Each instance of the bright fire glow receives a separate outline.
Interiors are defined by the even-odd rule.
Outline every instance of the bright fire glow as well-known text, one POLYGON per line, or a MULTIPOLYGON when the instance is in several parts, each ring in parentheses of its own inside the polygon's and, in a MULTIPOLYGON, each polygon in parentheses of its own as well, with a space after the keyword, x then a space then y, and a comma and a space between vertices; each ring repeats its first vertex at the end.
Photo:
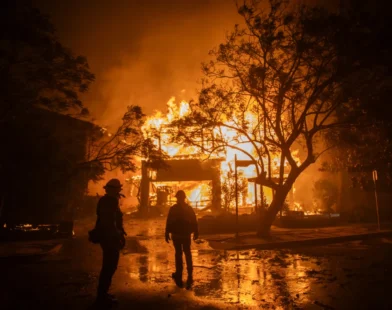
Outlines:
MULTIPOLYGON (((186 146, 178 144, 172 141, 173 130, 170 126, 171 122, 182 118, 190 113, 190 107, 188 103, 184 101, 177 105, 173 96, 167 103, 167 114, 158 111, 147 119, 142 129, 144 136, 152 140, 155 145, 167 154, 173 159, 196 158, 205 159, 206 155, 201 153, 199 148, 195 146, 186 146)), ((234 172, 234 160, 236 155, 238 160, 251 160, 247 154, 255 155, 255 145, 250 142, 246 136, 239 136, 237 131, 229 127, 236 127, 236 120, 224 122, 224 126, 219 126, 213 129, 213 134, 219 136, 240 148, 246 152, 227 147, 214 156, 225 159, 221 163, 221 184, 228 180, 228 172, 234 172)), ((210 188, 202 184, 191 189, 187 188, 187 196, 194 207, 202 205, 201 198, 209 195, 210 188)), ((247 189, 247 193, 241 201, 239 206, 254 205, 255 199, 255 191, 254 183, 249 182, 247 189)), ((245 179, 257 177, 256 166, 253 164, 246 167, 239 167, 238 169, 245 179)), ((250 124, 249 129, 253 125, 258 122, 257 116, 248 111, 245 116, 245 120, 250 124)), ((265 187, 264 192, 268 204, 272 202, 272 191, 265 187)), ((279 157, 276 155, 273 159, 273 169, 275 170, 281 166, 279 157)), ((293 156, 298 163, 297 152, 292 152, 293 156)), ((267 159, 263 159, 265 165, 267 159)), ((287 161, 283 164, 287 167, 287 161)), ((258 202, 260 205, 260 199, 258 196, 258 202)))

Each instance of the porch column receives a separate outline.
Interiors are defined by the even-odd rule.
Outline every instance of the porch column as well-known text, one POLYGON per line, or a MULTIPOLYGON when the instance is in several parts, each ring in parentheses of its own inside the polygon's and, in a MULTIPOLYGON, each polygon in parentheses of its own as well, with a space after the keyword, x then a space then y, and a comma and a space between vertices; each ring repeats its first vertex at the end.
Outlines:
POLYGON ((212 179, 212 210, 217 211, 219 211, 221 207, 221 184, 219 171, 218 173, 214 173, 214 175, 212 179))
POLYGON ((142 169, 140 189, 141 189, 140 195, 140 212, 143 214, 147 214, 149 209, 149 188, 150 182, 148 172, 145 161, 142 161, 142 169))

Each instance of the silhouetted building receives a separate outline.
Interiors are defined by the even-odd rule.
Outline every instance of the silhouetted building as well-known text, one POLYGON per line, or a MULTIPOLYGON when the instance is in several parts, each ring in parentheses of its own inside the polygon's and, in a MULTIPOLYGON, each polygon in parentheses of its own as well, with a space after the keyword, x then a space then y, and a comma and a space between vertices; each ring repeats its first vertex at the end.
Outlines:
POLYGON ((2 209, 0 216, 1 222, 14 223, 50 223, 72 219, 72 212, 81 200, 87 189, 88 175, 74 171, 75 163, 84 161, 86 153, 86 146, 88 137, 97 127, 91 123, 46 110, 38 109, 33 109, 1 125, 0 141, 2 145, 0 155, 0 181, 1 187, 0 194, 2 209))

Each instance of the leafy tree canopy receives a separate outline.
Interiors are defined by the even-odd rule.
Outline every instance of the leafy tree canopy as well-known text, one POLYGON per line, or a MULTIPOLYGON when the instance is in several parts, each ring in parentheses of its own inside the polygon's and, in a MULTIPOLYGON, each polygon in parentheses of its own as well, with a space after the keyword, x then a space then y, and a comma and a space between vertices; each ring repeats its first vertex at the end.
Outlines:
POLYGON ((392 79, 390 73, 392 69, 392 61, 390 55, 392 51, 389 43, 392 38, 390 31, 392 24, 390 11, 384 2, 353 1, 351 6, 344 11, 343 25, 336 40, 337 49, 342 63, 360 65, 362 69, 352 76, 352 82, 345 85, 342 91, 347 97, 356 101, 356 105, 340 109, 338 114, 339 118, 355 122, 360 125, 353 127, 339 128, 339 130, 331 131, 327 136, 327 143, 337 146, 330 161, 325 164, 325 168, 332 171, 351 169, 365 172, 375 168, 379 168, 391 174, 390 164, 392 160, 392 120, 389 99, 392 88, 392 79))
POLYGON ((378 72, 365 62, 353 57, 344 59, 342 55, 343 48, 341 43, 347 32, 347 23, 352 22, 346 16, 333 14, 319 7, 295 6, 288 1, 280 0, 260 1, 244 1, 238 8, 238 12, 243 16, 245 27, 236 26, 233 32, 228 35, 226 41, 210 52, 213 60, 203 65, 204 78, 198 102, 193 102, 191 115, 174 123, 179 127, 177 138, 189 144, 198 144, 206 153, 213 153, 226 148, 234 149, 245 154, 256 163, 259 182, 275 190, 275 196, 260 226, 259 234, 267 234, 276 215, 282 207, 288 192, 299 175, 325 152, 336 145, 326 143, 325 136, 342 128, 357 128, 365 113, 361 107, 357 94, 348 91, 368 85, 378 72), (210 137, 208 143, 195 141, 196 132, 209 131, 210 137), (194 128, 193 134, 188 128, 194 128))
POLYGON ((111 133, 103 128, 91 135, 88 142, 87 155, 87 160, 80 163, 76 166, 79 171, 82 168, 95 172, 99 177, 106 171, 110 171, 119 168, 123 172, 136 171, 138 158, 146 160, 147 165, 153 169, 165 167, 163 159, 166 157, 160 152, 150 139, 144 138, 141 128, 145 121, 145 115, 139 106, 128 106, 127 110, 122 119, 122 123, 115 132, 111 133))
POLYGON ((47 16, 43 15, 39 10, 31 6, 29 1, 19 1, 7 0, 2 2, 0 13, 0 120, 3 120, 18 111, 24 111, 34 105, 39 105, 56 111, 63 112, 71 109, 75 109, 83 114, 88 113, 79 98, 80 94, 86 91, 95 77, 90 71, 86 58, 82 56, 74 56, 72 51, 61 44, 56 36, 54 27, 47 16))

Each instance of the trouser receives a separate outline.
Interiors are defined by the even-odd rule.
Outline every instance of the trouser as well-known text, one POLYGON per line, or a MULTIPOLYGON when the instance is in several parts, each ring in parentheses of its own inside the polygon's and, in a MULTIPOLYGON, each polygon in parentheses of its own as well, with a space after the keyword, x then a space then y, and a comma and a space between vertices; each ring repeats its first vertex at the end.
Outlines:
POLYGON ((177 275, 182 277, 183 267, 183 253, 185 254, 187 269, 188 277, 192 278, 193 268, 192 258, 191 251, 191 238, 190 236, 187 236, 183 237, 175 237, 173 238, 173 242, 175 250, 175 259, 176 273, 177 275))
POLYGON ((113 243, 101 243, 101 247, 103 252, 103 260, 102 267, 99 278, 98 288, 97 290, 98 296, 103 296, 108 293, 109 288, 111 284, 112 278, 117 268, 119 259, 119 251, 118 247, 114 246, 113 243))

